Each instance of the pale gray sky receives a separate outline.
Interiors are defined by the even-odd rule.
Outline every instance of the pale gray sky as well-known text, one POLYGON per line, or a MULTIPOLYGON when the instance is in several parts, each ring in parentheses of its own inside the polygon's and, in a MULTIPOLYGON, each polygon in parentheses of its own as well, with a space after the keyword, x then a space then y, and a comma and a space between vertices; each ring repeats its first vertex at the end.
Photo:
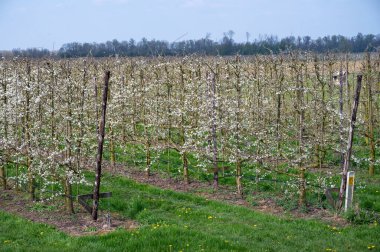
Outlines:
POLYGON ((235 34, 234 39, 238 41, 246 41, 246 32, 250 33, 250 41, 262 35, 276 35, 280 38, 291 35, 298 36, 308 35, 314 38, 327 35, 334 35, 354 36, 359 32, 366 34, 380 34, 380 0, 374 0, 149 0, 0 0, 0 50, 5 49, 37 47, 52 48, 58 49, 63 43, 74 42, 103 42, 114 39, 121 41, 133 38, 138 41, 142 38, 164 40, 172 42, 182 35, 186 34, 181 40, 202 38, 209 32, 212 39, 219 41, 228 30, 233 30, 235 34))

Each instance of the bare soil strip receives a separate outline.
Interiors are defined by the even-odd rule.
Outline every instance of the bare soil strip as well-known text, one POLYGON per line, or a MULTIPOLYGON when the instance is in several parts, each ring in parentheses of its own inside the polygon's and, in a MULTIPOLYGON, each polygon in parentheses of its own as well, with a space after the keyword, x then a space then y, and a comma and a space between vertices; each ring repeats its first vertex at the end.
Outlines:
MULTIPOLYGON (((98 235, 107 233, 119 228, 130 230, 136 229, 138 226, 137 222, 123 218, 111 212, 111 226, 108 226, 105 217, 106 213, 100 213, 98 221, 94 222, 90 214, 83 209, 79 204, 75 203, 76 214, 69 214, 64 211, 63 205, 58 202, 50 202, 46 208, 42 207, 36 207, 35 203, 28 199, 27 198, 27 194, 23 192, 17 192, 13 190, 6 190, 0 189, 0 210, 17 215, 35 222, 49 224, 66 233, 73 236, 92 235, 98 235)), ((46 206, 44 203, 39 206, 46 206)))

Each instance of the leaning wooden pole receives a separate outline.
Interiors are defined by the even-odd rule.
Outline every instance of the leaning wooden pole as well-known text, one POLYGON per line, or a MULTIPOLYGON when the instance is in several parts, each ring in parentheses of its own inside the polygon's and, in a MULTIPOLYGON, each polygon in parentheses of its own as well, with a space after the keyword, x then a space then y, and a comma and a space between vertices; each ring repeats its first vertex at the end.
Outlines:
POLYGON ((357 78, 357 84, 355 94, 354 102, 350 124, 348 141, 347 146, 347 151, 345 155, 344 163, 342 173, 342 177, 340 190, 339 195, 339 203, 338 207, 341 208, 343 204, 343 200, 346 189, 347 174, 348 172, 349 166, 349 162, 351 157, 352 147, 356 118, 359 102, 360 93, 362 82, 362 75, 358 75, 357 78))
POLYGON ((93 201, 92 218, 96 221, 98 217, 99 196, 100 192, 101 172, 102 157, 103 151, 103 147, 105 132, 106 115, 107 101, 108 87, 109 85, 110 71, 106 71, 104 79, 104 87, 102 101, 102 112, 101 119, 100 128, 98 132, 98 150, 96 160, 96 173, 94 187, 93 197, 93 201))

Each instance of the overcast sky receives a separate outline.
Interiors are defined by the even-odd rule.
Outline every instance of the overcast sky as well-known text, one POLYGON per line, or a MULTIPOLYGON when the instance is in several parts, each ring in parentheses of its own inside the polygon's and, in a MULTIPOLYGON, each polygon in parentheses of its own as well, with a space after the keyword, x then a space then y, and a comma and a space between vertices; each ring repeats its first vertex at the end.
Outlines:
POLYGON ((364 34, 380 34, 380 0, 149 0, 0 0, 0 49, 43 47, 51 50, 54 46, 56 50, 65 43, 72 42, 103 42, 114 39, 121 41, 133 38, 138 41, 142 38, 164 40, 171 42, 176 40, 197 39, 205 37, 207 33, 211 34, 211 39, 219 41, 223 37, 223 33, 231 30, 235 31, 234 41, 247 41, 246 32, 250 34, 251 41, 265 35, 276 35, 280 38, 291 35, 298 36, 310 35, 313 39, 321 36, 338 34, 351 37, 360 32, 364 34))

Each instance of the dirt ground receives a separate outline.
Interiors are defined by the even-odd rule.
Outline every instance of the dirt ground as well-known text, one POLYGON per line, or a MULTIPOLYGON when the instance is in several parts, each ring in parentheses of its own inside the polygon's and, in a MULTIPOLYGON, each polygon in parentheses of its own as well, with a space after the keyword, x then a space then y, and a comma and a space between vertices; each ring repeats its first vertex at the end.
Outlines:
POLYGON ((113 168, 108 164, 103 167, 106 171, 111 173, 124 176, 141 183, 148 184, 161 188, 182 192, 187 192, 195 194, 211 200, 216 200, 231 204, 243 206, 264 213, 280 216, 288 215, 297 218, 322 220, 329 223, 339 226, 344 226, 349 223, 344 218, 332 213, 326 209, 316 208, 309 208, 307 212, 296 210, 287 213, 282 207, 277 205, 273 199, 263 199, 258 201, 253 205, 240 197, 236 192, 234 188, 226 186, 219 186, 217 191, 213 191, 211 183, 195 181, 191 181, 188 185, 182 180, 166 177, 157 173, 152 173, 148 178, 143 171, 134 169, 126 169, 121 165, 117 165, 113 168))
MULTIPOLYGON (((115 213, 110 213, 111 217, 111 226, 109 226, 105 218, 106 213, 100 213, 98 221, 93 221, 90 214, 83 209, 77 202, 74 203, 75 213, 73 216, 65 212, 63 208, 63 204, 59 205, 59 202, 50 202, 51 208, 36 208, 35 203, 29 200, 26 193, 0 189, 0 209, 5 211, 31 220, 37 222, 49 224, 70 235, 76 236, 87 235, 94 235, 107 233, 119 228, 123 228, 129 230, 138 228, 138 223, 134 221, 123 218, 115 213)), ((254 205, 239 197, 231 187, 225 186, 220 186, 217 191, 212 191, 212 185, 206 182, 192 181, 188 184, 181 180, 167 177, 161 174, 153 173, 148 178, 143 171, 135 169, 126 169, 121 165, 117 165, 113 167, 106 163, 103 165, 103 171, 118 175, 124 176, 138 182, 155 186, 164 189, 168 189, 181 192, 186 192, 195 194, 210 200, 216 200, 231 204, 243 206, 254 210, 279 216, 289 216, 294 218, 313 219, 318 219, 337 226, 344 226, 348 224, 346 220, 332 213, 325 209, 316 208, 303 212, 296 210, 287 212, 270 199, 263 199, 259 201, 254 205)))
POLYGON ((106 213, 99 212, 99 217, 97 221, 93 221, 91 215, 82 208, 78 203, 74 203, 75 214, 69 214, 63 210, 63 205, 56 202, 49 202, 49 204, 37 204, 29 199, 26 193, 13 190, 6 190, 0 189, 0 209, 36 222, 49 224, 66 233, 73 236, 90 235, 102 234, 110 232, 118 228, 123 228, 129 230, 138 228, 138 223, 134 221, 123 218, 115 214, 111 213, 111 223, 110 227, 105 217, 106 213))

